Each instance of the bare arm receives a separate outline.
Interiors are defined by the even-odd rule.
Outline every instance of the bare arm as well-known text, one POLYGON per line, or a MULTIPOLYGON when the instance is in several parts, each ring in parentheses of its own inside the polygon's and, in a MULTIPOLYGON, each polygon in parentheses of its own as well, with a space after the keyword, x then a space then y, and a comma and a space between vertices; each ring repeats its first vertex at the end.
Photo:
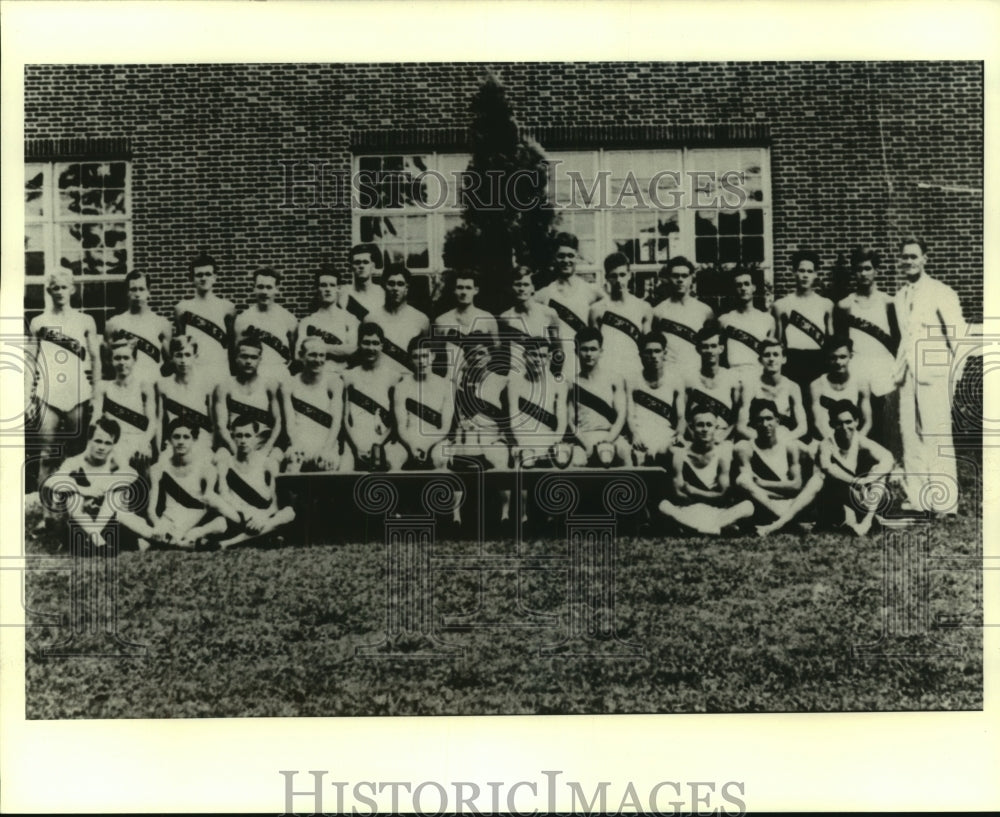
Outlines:
POLYGON ((229 431, 229 423, 230 419, 227 398, 230 386, 226 383, 221 383, 213 389, 212 403, 216 429, 223 446, 235 455, 236 449, 235 443, 229 431))
POLYGON ((283 425, 282 417, 283 413, 280 396, 281 386, 279 381, 275 380, 267 385, 268 401, 269 412, 274 419, 274 421, 267 439, 261 449, 261 452, 266 456, 274 447, 282 431, 283 425))
POLYGON ((608 439, 611 441, 617 440, 621 436, 627 417, 627 409, 625 387, 624 380, 619 376, 613 386, 613 407, 616 413, 616 420, 612 425, 608 433, 608 439))

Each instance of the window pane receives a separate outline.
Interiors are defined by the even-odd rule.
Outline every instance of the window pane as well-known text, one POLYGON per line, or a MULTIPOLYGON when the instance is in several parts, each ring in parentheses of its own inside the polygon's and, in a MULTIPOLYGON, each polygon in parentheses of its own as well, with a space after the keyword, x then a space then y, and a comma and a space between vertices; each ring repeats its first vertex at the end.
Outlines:
POLYGON ((127 162, 110 162, 105 165, 106 171, 103 180, 103 186, 106 188, 124 188, 126 183, 126 174, 127 162))
POLYGON ((103 246, 104 227, 100 224, 83 224, 82 245, 84 249, 93 249, 103 246))
POLYGON ((697 236, 706 235, 716 235, 718 231, 715 224, 718 214, 713 211, 696 211, 695 228, 695 232, 697 236))
POLYGON ((103 211, 106 214, 123 214, 126 212, 125 201, 125 191, 122 189, 105 189, 103 193, 104 206, 103 211))
POLYGON ((717 241, 713 238, 696 238, 696 262, 701 263, 710 263, 716 261, 717 257, 717 241))
POLYGON ((72 251, 60 253, 59 264, 59 268, 68 269, 76 275, 80 274, 82 266, 82 251, 76 252, 72 251))
POLYGON ((722 237, 719 241, 719 260, 724 263, 738 263, 740 260, 740 241, 738 237, 722 237))
POLYGON ((731 212, 720 212, 718 218, 718 225, 719 233, 723 235, 739 235, 740 229, 740 214, 731 212))
POLYGON ((746 263, 762 263, 764 260, 764 242, 762 237, 751 236, 747 237, 742 240, 742 260, 746 263))
POLYGON ((65 191, 59 193, 59 211, 61 215, 67 215, 80 214, 81 210, 80 199, 80 191, 74 189, 65 191))
POLYGON ((44 229, 42 225, 26 225, 25 230, 25 275, 44 275, 44 229))
POLYGON ((81 197, 81 210, 83 215, 92 216, 97 216, 101 215, 103 211, 102 198, 102 192, 99 188, 94 190, 88 190, 83 193, 81 197))
POLYGON ((115 274, 124 275, 128 273, 127 252, 125 249, 117 249, 106 253, 106 274, 115 274))
POLYGON ((557 203, 567 205, 572 203, 574 207, 585 207, 590 199, 588 193, 593 193, 593 198, 599 201, 600 196, 599 187, 595 187, 598 179, 597 168, 597 154, 593 151, 583 151, 579 152, 563 152, 548 154, 550 178, 554 178, 557 203))
POLYGON ((63 190, 80 186, 80 166, 77 164, 61 164, 57 165, 58 171, 58 189, 63 190))
POLYGON ((45 170, 37 165, 26 165, 25 170, 25 217, 30 219, 44 216, 43 203, 45 170))
POLYGON ((85 163, 81 165, 81 187, 88 188, 101 187, 101 182, 100 165, 95 163, 85 163))
POLYGON ((25 288, 24 306, 25 310, 44 309, 45 304, 44 297, 44 284, 28 284, 25 288))
POLYGON ((741 224, 741 231, 743 235, 763 235, 764 231, 764 224, 763 211, 759 209, 743 210, 743 218, 741 224))
POLYGON ((98 275, 104 273, 104 262, 103 253, 99 251, 93 252, 87 252, 83 253, 83 262, 82 271, 84 275, 98 275))
POLYGON ((60 224, 57 233, 59 249, 64 249, 79 248, 81 243, 82 233, 81 225, 77 224, 60 224))
POLYGON ((110 248, 120 247, 124 245, 127 238, 126 225, 122 223, 116 223, 106 227, 104 234, 104 246, 110 248))

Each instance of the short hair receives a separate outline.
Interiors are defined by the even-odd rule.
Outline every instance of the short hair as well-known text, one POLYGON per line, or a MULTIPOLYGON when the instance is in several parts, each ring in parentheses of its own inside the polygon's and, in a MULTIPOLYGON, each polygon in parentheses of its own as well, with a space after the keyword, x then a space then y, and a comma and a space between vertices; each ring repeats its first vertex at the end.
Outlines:
POLYGON ((166 431, 166 436, 168 440, 178 428, 187 428, 191 433, 193 438, 197 439, 200 431, 199 425, 194 420, 182 415, 177 417, 168 424, 166 431))
POLYGON ((579 251, 579 241, 576 235, 568 232, 558 232, 553 239, 553 247, 556 249, 563 246, 570 247, 575 251, 579 251))
POLYGON ((64 268, 59 268, 49 273, 45 278, 46 284, 46 288, 52 283, 66 279, 72 280, 74 286, 76 286, 77 280, 77 276, 72 270, 64 268))
POLYGON ((103 415, 89 428, 87 439, 92 439, 98 427, 112 438, 113 443, 118 443, 121 433, 121 426, 117 421, 107 415, 103 415))
POLYGON ((774 414, 776 418, 780 415, 774 400, 761 398, 755 398, 751 400, 749 407, 749 416, 751 420, 757 418, 762 411, 769 410, 774 414))
POLYGON ((695 265, 683 255, 679 255, 672 258, 665 264, 661 268, 659 272, 659 277, 667 277, 675 268, 683 266, 688 268, 690 272, 689 274, 693 274, 695 269, 695 265))
POLYGON ((185 349, 190 348, 196 355, 198 352, 198 343, 190 336, 191 335, 178 335, 171 338, 168 349, 170 356, 172 356, 176 353, 185 349))
POLYGON ((729 273, 729 280, 732 286, 735 288, 736 279, 743 276, 747 276, 751 279, 751 283, 757 288, 757 280, 754 271, 745 267, 737 266, 729 273))
POLYGON ((124 281, 125 289, 127 290, 130 283, 135 280, 142 279, 146 282, 148 289, 149 285, 149 276, 144 272, 137 270, 132 270, 125 276, 124 281))
POLYGON ((533 336, 524 340, 523 345, 526 351, 536 351, 542 349, 543 347, 548 350, 552 347, 553 343, 552 339, 546 336, 538 335, 540 336, 533 336))
POLYGON ((596 340, 603 349, 603 337, 601 331, 594 327, 586 326, 579 329, 575 336, 575 343, 577 348, 588 342, 596 340))
POLYGON ((849 336, 836 334, 829 337, 825 342, 823 348, 823 353, 828 356, 837 350, 843 347, 847 348, 849 352, 853 353, 854 349, 853 341, 849 336))
POLYGON ((369 321, 367 321, 360 324, 357 335, 359 342, 362 338, 370 336, 377 336, 383 344, 385 340, 385 336, 383 328, 379 324, 369 321))
POLYGON ((299 343, 299 355, 301 356, 304 351, 307 344, 316 343, 323 345, 325 352, 326 344, 323 338, 318 335, 306 335, 299 343))
POLYGON ((397 276, 402 276, 406 284, 409 285, 412 278, 412 274, 408 268, 403 264, 398 263, 394 263, 386 266, 383 273, 382 279, 383 285, 390 277, 397 276))
POLYGON ((452 285, 454 287, 459 279, 471 280, 476 288, 479 288, 480 284, 480 275, 476 270, 469 268, 458 268, 451 273, 452 285))
POLYGON ((137 352, 138 346, 137 341, 124 330, 118 330, 112 333, 109 345, 112 353, 117 349, 124 347, 129 349, 133 358, 137 357, 137 352))
POLYGON ((253 333, 249 332, 238 339, 235 343, 235 351, 238 352, 240 346, 247 346, 255 349, 262 354, 263 346, 260 338, 253 333))
POLYGON ((694 402, 688 406, 686 413, 686 417, 689 421, 699 414, 707 413, 718 418, 718 413, 714 406, 708 403, 698 402, 694 402))
POLYGON ((860 422, 862 418, 860 410, 856 404, 848 400, 836 400, 832 405, 827 408, 830 421, 834 421, 838 415, 846 411, 851 414, 855 421, 860 422))
POLYGON ((511 280, 511 284, 515 283, 526 277, 530 278, 534 287, 534 273, 532 269, 525 265, 519 265, 514 269, 511 280))
POLYGON ((786 348, 784 344, 775 338, 767 337, 759 342, 758 347, 758 355, 762 357, 765 350, 774 347, 776 347, 780 349, 783 355, 786 355, 786 348))
POLYGON ((254 281, 255 279, 261 276, 270 277, 274 279, 276 286, 281 284, 281 274, 272 268, 268 267, 261 267, 254 271, 253 276, 254 281))
POLYGON ((245 414, 233 416, 230 420, 228 427, 230 431, 243 426, 251 426, 254 434, 258 434, 260 430, 260 424, 249 415, 245 414))
POLYGON ((627 256, 623 253, 619 252, 615 252, 607 256, 604 260, 604 270, 606 275, 618 267, 624 266, 629 270, 631 270, 630 262, 627 256))
POLYGON ((415 350, 426 349, 435 355, 439 347, 439 342, 432 337, 430 333, 426 331, 422 331, 410 339, 407 345, 407 353, 412 354, 415 350))
POLYGON ((851 250, 850 257, 850 265, 852 269, 857 269, 864 261, 870 261, 873 267, 877 269, 881 267, 882 260, 879 252, 873 248, 864 246, 856 246, 851 250))
POLYGON ((640 337, 638 345, 640 350, 644 349, 647 344, 652 343, 660 343, 665 350, 668 345, 666 337, 661 331, 651 331, 646 333, 645 333, 640 337))
POLYGON ((188 263, 188 271, 189 277, 193 277, 195 269, 199 267, 212 266, 213 274, 217 273, 218 265, 215 259, 210 255, 206 253, 200 253, 188 263))
POLYGON ((792 269, 796 269, 801 261, 808 261, 812 262, 814 269, 818 271, 820 267, 820 260, 819 256, 815 251, 809 250, 799 250, 792 254, 790 261, 792 269))
POLYGON ((349 250, 349 260, 353 260, 354 256, 365 254, 369 255, 375 267, 380 268, 383 266, 383 257, 381 251, 377 245, 370 242, 356 244, 349 250))
POLYGON ((339 286, 340 280, 340 275, 335 265, 331 263, 322 263, 314 273, 313 278, 314 285, 319 285, 320 278, 325 277, 335 277, 339 286))
POLYGON ((713 337, 717 336, 721 339, 723 332, 723 328, 718 322, 713 320, 706 323, 695 335, 695 342, 696 346, 700 346, 704 342, 713 337))
POLYGON ((918 236, 910 234, 901 239, 898 245, 898 250, 901 251, 907 244, 915 244, 920 247, 922 254, 927 255, 927 245, 925 240, 918 236))

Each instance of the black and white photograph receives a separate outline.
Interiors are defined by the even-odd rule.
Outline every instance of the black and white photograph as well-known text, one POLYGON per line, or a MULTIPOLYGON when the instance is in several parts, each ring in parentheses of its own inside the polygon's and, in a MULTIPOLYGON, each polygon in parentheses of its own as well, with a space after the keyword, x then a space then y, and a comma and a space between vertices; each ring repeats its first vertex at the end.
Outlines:
MULTIPOLYGON (((327 59, 245 59, 25 61, 22 71, 23 261, 7 247, 4 346, 16 350, 24 403, 3 428, 19 485, 4 484, 4 512, 17 513, 23 606, 23 716, 26 723, 262 719, 375 719, 522 716, 600 716, 982 713, 984 706, 984 372, 989 370, 991 317, 985 308, 984 201, 987 64, 980 59, 671 59, 460 59, 341 59, 333 47, 327 59)), ((683 807, 740 813, 755 804, 740 782, 718 778, 707 802, 683 782, 683 807)), ((659 811, 649 788, 625 797, 624 785, 600 795, 608 811, 659 811)), ((274 810, 314 783, 274 767, 274 810)), ((335 810, 371 803, 348 785, 335 810)))

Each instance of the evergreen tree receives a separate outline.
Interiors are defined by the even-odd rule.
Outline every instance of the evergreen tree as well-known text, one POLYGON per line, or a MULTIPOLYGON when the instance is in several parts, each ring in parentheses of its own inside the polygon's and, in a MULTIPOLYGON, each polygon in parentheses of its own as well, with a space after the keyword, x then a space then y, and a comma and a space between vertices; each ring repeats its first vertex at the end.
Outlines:
POLYGON ((480 273, 480 305, 495 313, 509 305, 509 282, 514 265, 524 264, 539 272, 549 264, 549 236, 555 214, 547 199, 547 164, 539 148, 521 137, 518 126, 502 85, 491 73, 479 89, 470 106, 472 121, 469 132, 471 159, 463 179, 461 199, 463 209, 461 225, 450 231, 445 240, 444 262, 451 270, 474 269, 480 273))

